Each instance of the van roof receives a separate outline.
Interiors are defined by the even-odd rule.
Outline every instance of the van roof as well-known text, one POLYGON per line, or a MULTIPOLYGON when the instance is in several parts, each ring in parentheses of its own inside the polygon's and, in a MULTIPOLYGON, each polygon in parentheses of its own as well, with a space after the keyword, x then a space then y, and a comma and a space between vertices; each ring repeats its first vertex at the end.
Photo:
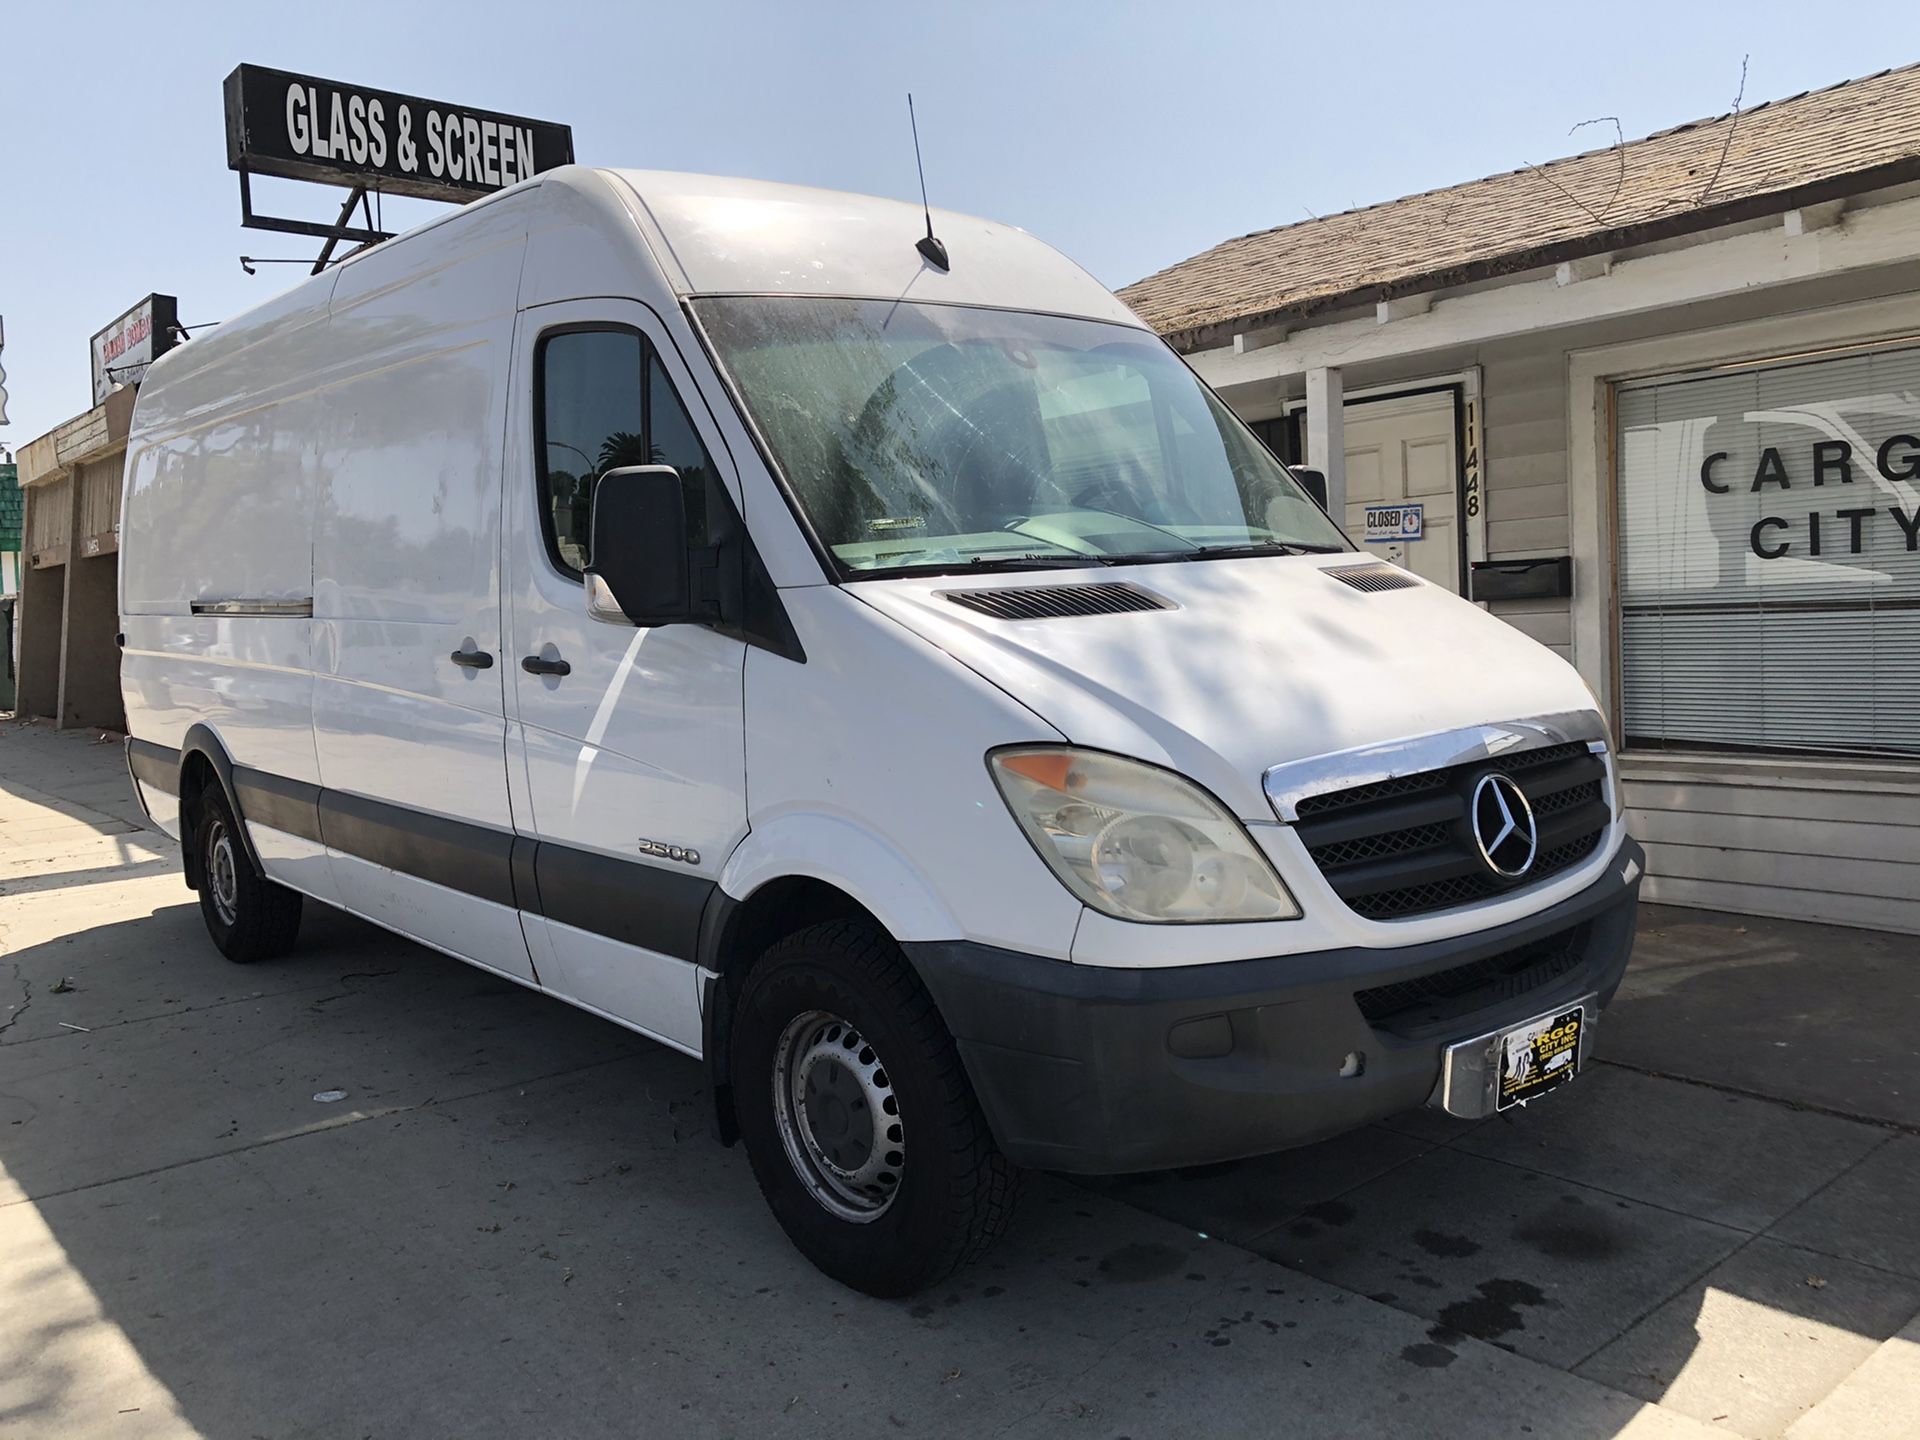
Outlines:
MULTIPOLYGON (((943 274, 914 249, 928 224, 921 206, 892 199, 774 182, 669 172, 615 169, 585 172, 607 178, 637 201, 669 281, 680 294, 787 293, 938 301, 1057 312, 1138 325, 1138 321, 1110 291, 1072 260, 1017 227, 935 207, 932 227, 951 255, 951 269, 943 274)), ((561 183, 581 183, 571 167, 541 177, 561 183)))
POLYGON ((469 224, 497 203, 516 201, 530 208, 530 234, 594 231, 609 268, 586 277, 557 262, 563 273, 523 276, 520 303, 621 293, 646 282, 655 262, 676 295, 788 294, 920 301, 1054 313, 1147 328, 1118 298, 1069 258, 1016 227, 941 209, 932 210, 934 230, 949 249, 952 269, 942 273, 914 249, 927 224, 920 206, 884 198, 764 181, 668 172, 565 166, 433 218, 385 242, 356 252, 325 271, 253 306, 156 360, 144 390, 185 377, 275 331, 326 317, 361 265, 423 272, 468 243, 469 224))

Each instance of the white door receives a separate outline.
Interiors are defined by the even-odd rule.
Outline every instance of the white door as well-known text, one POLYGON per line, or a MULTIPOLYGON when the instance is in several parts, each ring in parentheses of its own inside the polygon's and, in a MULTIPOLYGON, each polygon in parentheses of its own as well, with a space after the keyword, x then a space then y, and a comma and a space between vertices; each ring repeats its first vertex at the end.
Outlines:
POLYGON ((703 627, 686 624, 645 630, 589 619, 581 580, 591 483, 604 470, 625 464, 670 464, 680 471, 689 497, 689 530, 704 542, 709 487, 737 488, 724 451, 675 351, 651 311, 636 302, 605 300, 540 306, 522 315, 516 340, 516 418, 509 487, 509 613, 504 662, 513 696, 516 744, 528 804, 515 807, 523 832, 538 842, 532 857, 538 912, 522 915, 543 986, 695 1053, 701 1040, 696 944, 701 916, 725 860, 745 832, 744 644, 703 627))
MULTIPOLYGON (((313 541, 314 744, 320 777, 319 822, 336 891, 343 905, 403 933, 524 982, 533 978, 512 881, 513 820, 508 789, 500 595, 502 459, 525 217, 505 203, 475 208, 460 249, 376 251, 342 270, 329 324, 357 354, 357 374, 323 393, 328 421, 315 463, 324 477, 313 541)), ((246 515, 234 516, 235 536, 245 535, 246 515)))
POLYGON ((1366 535, 1368 506, 1419 510, 1420 538, 1368 544, 1365 548, 1455 592, 1461 592, 1458 475, 1454 392, 1447 389, 1420 394, 1351 401, 1344 408, 1347 504, 1344 524, 1350 536, 1359 541, 1366 535))

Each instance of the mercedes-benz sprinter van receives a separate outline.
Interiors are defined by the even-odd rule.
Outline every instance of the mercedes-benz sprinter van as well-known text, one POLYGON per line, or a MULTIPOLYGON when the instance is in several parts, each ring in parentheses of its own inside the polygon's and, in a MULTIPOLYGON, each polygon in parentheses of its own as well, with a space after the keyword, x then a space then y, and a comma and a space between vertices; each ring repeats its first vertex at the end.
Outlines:
POLYGON ((1575 1078, 1628 957, 1641 856, 1624 832, 1603 719, 1568 664, 1457 596, 1360 552, 1278 461, 1149 329, 1075 264, 1015 228, 936 211, 871 198, 708 177, 571 168, 553 171, 363 252, 158 360, 139 395, 128 452, 120 572, 129 767, 152 819, 178 838, 213 940, 232 961, 264 960, 294 943, 304 898, 339 907, 696 1056, 708 1071, 717 1135, 743 1139, 764 1195, 796 1245, 827 1274, 876 1295, 912 1292, 974 1256, 1006 1226, 1021 1168, 1107 1174, 1218 1161, 1295 1146, 1422 1104, 1473 1117, 1527 1102, 1575 1078))

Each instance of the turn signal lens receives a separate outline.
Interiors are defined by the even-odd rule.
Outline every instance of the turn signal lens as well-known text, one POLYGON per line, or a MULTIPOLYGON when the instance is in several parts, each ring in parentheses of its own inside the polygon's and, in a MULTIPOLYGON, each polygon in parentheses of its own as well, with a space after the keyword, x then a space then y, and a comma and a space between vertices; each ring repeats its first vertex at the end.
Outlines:
POLYGON ((1105 913, 1127 920, 1162 923, 1297 919, 1299 907, 1241 823, 1199 787, 1172 772, 1120 757, 1061 746, 995 751, 989 765, 1007 805, 1044 860, 1079 898, 1105 913))

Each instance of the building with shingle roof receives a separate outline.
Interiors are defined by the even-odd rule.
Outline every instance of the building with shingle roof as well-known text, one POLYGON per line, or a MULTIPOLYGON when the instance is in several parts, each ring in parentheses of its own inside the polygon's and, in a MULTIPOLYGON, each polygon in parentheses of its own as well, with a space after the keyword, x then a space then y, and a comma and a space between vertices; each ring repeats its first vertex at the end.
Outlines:
POLYGON ((1920 66, 1910 66, 1737 112, 1681 125, 1636 140, 1468 182, 1234 238, 1126 287, 1119 293, 1138 314, 1182 347, 1201 345, 1240 326, 1306 318, 1355 303, 1430 292, 1673 239, 1859 194, 1863 190, 1920 181, 1920 66))
MULTIPOLYGON (((1368 547, 1505 618, 1576 664, 1608 715, 1616 740, 1617 802, 1649 853, 1647 899, 1920 933, 1920 515, 1920 66, 1908 66, 1460 184, 1230 239, 1120 291, 1284 458, 1318 472, 1332 512, 1368 547)), ((1392 619, 1383 603, 1377 644, 1392 645, 1392 619)))

